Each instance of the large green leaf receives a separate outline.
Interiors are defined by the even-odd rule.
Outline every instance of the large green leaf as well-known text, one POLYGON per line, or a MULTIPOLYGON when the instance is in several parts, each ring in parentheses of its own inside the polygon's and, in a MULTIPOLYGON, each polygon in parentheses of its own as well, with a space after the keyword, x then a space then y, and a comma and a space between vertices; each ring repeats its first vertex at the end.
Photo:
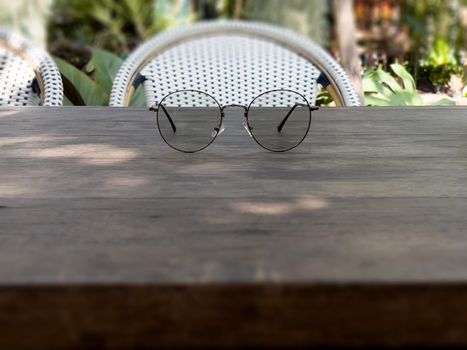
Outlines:
POLYGON ((63 105, 66 106, 73 106, 73 103, 66 97, 68 96, 64 96, 63 101, 63 105))
POLYGON ((365 95, 365 102, 367 106, 391 106, 390 102, 386 99, 380 98, 373 95, 365 95))
POLYGON ((109 96, 103 89, 84 73, 75 67, 68 63, 58 58, 55 58, 55 61, 62 75, 66 77, 74 86, 79 93, 82 99, 87 106, 98 106, 107 105, 108 100, 109 96))
POLYGON ((387 87, 389 85, 383 83, 385 82, 381 79, 381 75, 368 68, 364 73, 362 81, 363 89, 366 93, 373 93, 379 95, 381 98, 388 97, 394 93, 391 89, 387 87))
POLYGON ((131 106, 136 107, 146 107, 146 103, 143 86, 142 83, 136 90, 132 98, 131 102, 131 106))
POLYGON ((401 86, 399 84, 396 80, 392 75, 385 71, 384 71, 380 66, 376 72, 376 76, 379 78, 379 82, 386 85, 394 92, 402 90, 401 86))
POLYGON ((391 106, 418 106, 423 105, 423 102, 421 98, 418 94, 408 91, 399 91, 390 96, 389 101, 391 106))
POLYGON ((376 80, 375 77, 374 73, 368 74, 365 73, 362 79, 362 86, 364 91, 367 92, 375 92, 375 93, 379 91, 381 85, 377 82, 377 78, 376 80))
POLYGON ((413 77, 412 76, 402 65, 396 63, 391 65, 391 68, 397 76, 403 80, 404 84, 404 90, 412 92, 416 91, 416 85, 413 77))
POLYGON ((390 66, 396 75, 403 83, 403 87, 394 76, 383 70, 380 66, 376 71, 368 70, 364 73, 362 81, 365 94, 365 101, 367 105, 374 106, 408 106, 423 105, 423 102, 420 96, 417 92, 415 82, 413 78, 407 70, 402 66, 398 64, 394 64, 390 66))
POLYGON ((86 68, 87 72, 94 75, 94 79, 97 84, 109 95, 110 95, 113 83, 117 74, 117 73, 123 62, 123 60, 117 56, 107 51, 100 49, 93 49, 93 55, 91 59, 86 68))
POLYGON ((376 94, 381 95, 381 97, 387 97, 391 96, 394 92, 390 89, 384 83, 380 78, 380 77, 375 74, 369 78, 363 80, 363 87, 364 91, 369 92, 373 92, 376 94))

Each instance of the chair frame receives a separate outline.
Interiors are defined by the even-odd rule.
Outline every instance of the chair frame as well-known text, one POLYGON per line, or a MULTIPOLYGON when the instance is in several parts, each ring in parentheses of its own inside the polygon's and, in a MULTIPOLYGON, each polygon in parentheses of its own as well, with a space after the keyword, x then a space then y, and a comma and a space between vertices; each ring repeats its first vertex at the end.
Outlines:
MULTIPOLYGON (((30 42, 18 34, 0 28, 0 47, 1 47, 21 57, 30 66, 34 73, 37 82, 38 92, 42 106, 63 106, 63 84, 59 70, 51 56, 44 50, 38 46, 30 42)), ((33 88, 34 91, 34 83, 33 88)))
POLYGON ((212 22, 203 22, 190 26, 164 32, 154 37, 135 50, 126 60, 117 74, 112 90, 110 101, 110 106, 129 106, 134 93, 141 70, 156 57, 166 51, 185 42, 203 37, 223 35, 240 35, 267 40, 301 55, 317 68, 322 74, 323 78, 320 82, 332 96, 337 106, 360 106, 362 102, 341 66, 322 48, 307 38, 299 35, 289 30, 267 24, 255 22, 229 21, 216 21, 212 22))

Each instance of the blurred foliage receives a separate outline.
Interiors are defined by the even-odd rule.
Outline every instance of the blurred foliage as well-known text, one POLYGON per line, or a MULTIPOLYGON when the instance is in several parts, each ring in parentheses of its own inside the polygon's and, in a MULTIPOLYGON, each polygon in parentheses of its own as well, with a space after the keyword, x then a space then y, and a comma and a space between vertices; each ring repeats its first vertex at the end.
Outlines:
POLYGON ((246 5, 245 18, 268 22, 287 27, 303 35, 310 37, 319 44, 326 47, 330 47, 329 32, 330 3, 328 1, 318 0, 251 0, 246 5))
POLYGON ((192 1, 188 0, 164 1, 166 0, 153 0, 154 6, 154 19, 155 23, 158 23, 158 29, 166 29, 188 24, 194 21, 196 17, 194 4, 192 1))
MULTIPOLYGON (((70 98, 64 103, 78 105, 108 105, 111 90, 114 79, 125 57, 138 45, 160 31, 171 25, 177 25, 181 23, 170 23, 156 14, 164 13, 171 18, 184 18, 185 14, 183 6, 172 12, 165 11, 155 5, 171 2, 148 0, 124 0, 120 1, 108 0, 55 0, 48 26, 49 40, 49 50, 56 56, 56 60, 60 70, 65 79, 74 86, 75 92, 69 84, 66 93, 70 98)), ((132 105, 139 106, 144 106, 144 94, 140 87, 133 96, 132 105)), ((188 1, 179 1, 182 5, 188 1)), ((65 88, 68 86, 65 80, 65 88)))
POLYGON ((424 76, 428 77, 434 86, 444 86, 448 85, 451 79, 451 76, 455 75, 463 78, 464 74, 464 69, 460 62, 459 58, 452 47, 450 47, 446 40, 439 38, 434 46, 434 47, 428 55, 427 59, 421 62, 421 68, 424 76))
POLYGON ((329 92, 325 90, 320 90, 322 91, 318 91, 315 104, 320 107, 326 107, 335 105, 334 101, 332 97, 329 92))
POLYGON ((391 68, 398 79, 397 79, 391 74, 385 71, 380 66, 376 71, 370 68, 365 71, 362 83, 365 95, 365 101, 368 106, 414 106, 423 104, 421 97, 417 92, 414 79, 410 73, 400 64, 392 64, 391 68))
POLYGON ((465 34, 462 25, 462 19, 460 15, 460 4, 458 0, 405 0, 403 3, 403 17, 409 28, 414 48, 427 51, 432 48, 436 40, 440 38, 445 40, 458 52, 463 44, 462 38, 465 34))
MULTIPOLYGON (((100 49, 93 49, 91 58, 88 64, 81 70, 69 63, 61 59, 56 57, 55 60, 63 77, 65 93, 67 97, 65 100, 65 105, 86 105, 91 106, 108 105, 113 82, 120 67, 123 62, 121 58, 107 51, 100 49)), ((142 93, 138 92, 133 99, 132 105, 139 106, 144 106, 144 97, 142 93)))
POLYGON ((53 0, 0 0, 0 26, 6 26, 13 30, 21 33, 32 39, 34 42, 45 45, 46 40, 46 21, 48 14, 49 7, 53 0))
POLYGON ((67 40, 106 49, 118 55, 125 55, 132 51, 137 45, 146 40, 161 30, 191 23, 197 20, 221 18, 250 19, 264 21, 286 26, 298 32, 311 37, 321 44, 328 43, 328 18, 329 6, 327 1, 317 0, 155 0, 55 0, 48 25, 49 43, 53 43, 61 40, 67 40))
MULTIPOLYGON (((412 75, 408 72, 406 68, 400 64, 396 63, 390 65, 393 74, 386 72, 380 65, 376 70, 369 68, 365 70, 362 82, 365 95, 365 103, 369 106, 420 106, 424 104, 422 99, 417 91, 415 81, 412 75)), ((440 106, 451 106, 456 105, 455 101, 444 98, 432 104, 440 106)))
POLYGON ((113 83, 119 69, 123 62, 123 60, 117 56, 109 52, 99 49, 93 49, 93 55, 86 67, 86 73, 91 76, 97 85, 101 87, 103 91, 110 95, 113 83))
MULTIPOLYGON (((188 24, 198 20, 229 18, 264 21, 288 27, 315 40, 321 45, 329 47, 329 27, 331 23, 330 2, 320 0, 121 0, 54 0, 48 25, 49 49, 56 57, 68 80, 76 81, 79 93, 72 98, 75 103, 91 102, 104 104, 108 102, 112 81, 123 59, 139 45, 161 30, 188 24), (71 63, 77 70, 67 67, 66 62, 71 63), (91 89, 93 96, 82 89, 91 89)), ((380 69, 365 70, 366 100, 373 105, 407 105, 422 104, 415 87, 416 83, 423 85, 425 81, 429 86, 444 84, 452 80, 452 75, 461 75, 460 68, 459 52, 463 47, 464 32, 459 13, 459 0, 403 0, 402 5, 403 20, 412 42, 411 50, 406 67, 396 64, 391 66, 392 74, 380 69)), ((317 104, 330 105, 330 96, 324 92, 319 94, 317 104)), ((140 87, 134 99, 136 105, 143 105, 143 94, 140 87)))
POLYGON ((411 40, 411 48, 408 59, 408 67, 418 81, 420 74, 420 66, 423 60, 426 60, 437 44, 441 40, 448 45, 455 55, 458 55, 464 44, 465 29, 462 22, 459 0, 406 0, 402 2, 403 6, 402 10, 404 23, 406 24, 411 40))
POLYGON ((108 50, 119 55, 128 53, 141 42, 147 39, 163 28, 158 25, 160 21, 155 21, 154 0, 123 0, 119 1, 109 0, 55 0, 48 26, 49 39, 51 43, 61 40, 66 40, 94 46, 108 50))
MULTIPOLYGON (((188 24, 201 19, 229 18, 262 20, 288 26, 305 35, 312 36, 319 42, 326 42, 328 4, 321 0, 291 0, 287 2, 275 0, 92 0, 55 0, 48 24, 48 33, 49 51, 56 57, 61 71, 68 81, 76 86, 76 92, 71 93, 71 100, 66 103, 81 104, 108 104, 113 79, 124 58, 137 46, 161 30, 188 24)), ((141 105, 144 97, 140 87, 133 98, 134 104, 141 105)))
POLYGON ((62 75, 64 82, 64 87, 67 98, 65 101, 65 105, 71 104, 76 105, 98 106, 105 105, 108 100, 108 96, 100 85, 83 72, 72 65, 56 57, 56 63, 62 75), (70 90, 73 87, 77 90, 72 92, 70 90))
POLYGON ((83 69, 88 63, 92 56, 92 50, 90 46, 87 46, 80 43, 71 41, 64 39, 60 39, 49 45, 49 50, 52 54, 61 59, 71 64, 79 69, 83 69))

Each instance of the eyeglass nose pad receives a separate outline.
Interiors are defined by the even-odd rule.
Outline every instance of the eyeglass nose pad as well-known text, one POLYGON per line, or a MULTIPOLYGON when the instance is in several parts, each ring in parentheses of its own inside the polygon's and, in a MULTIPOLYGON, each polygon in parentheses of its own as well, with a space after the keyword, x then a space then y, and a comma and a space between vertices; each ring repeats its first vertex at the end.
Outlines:
POLYGON ((246 121, 244 121, 243 124, 243 126, 251 138, 252 137, 253 137, 251 132, 251 128, 248 125, 246 121))
POLYGON ((213 130, 211 135, 213 138, 223 133, 225 130, 224 124, 222 123, 220 127, 221 128, 215 127, 213 130))

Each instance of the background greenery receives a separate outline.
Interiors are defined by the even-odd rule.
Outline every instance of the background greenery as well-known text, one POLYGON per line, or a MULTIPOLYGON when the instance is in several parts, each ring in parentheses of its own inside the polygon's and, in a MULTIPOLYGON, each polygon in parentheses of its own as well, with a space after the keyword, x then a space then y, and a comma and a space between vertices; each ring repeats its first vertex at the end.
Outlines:
MULTIPOLYGON (((0 22, 11 25, 40 41, 46 42, 49 50, 54 56, 65 80, 65 86, 76 86, 76 91, 68 92, 67 104, 104 105, 108 103, 112 83, 123 60, 140 44, 162 30, 198 21, 219 18, 229 18, 265 21, 288 27, 311 38, 332 52, 336 52, 333 9, 330 0, 100 0, 0 0, 0 22)), ((467 0, 400 0, 402 29, 410 39, 410 48, 402 62, 391 61, 383 66, 377 65, 362 67, 362 79, 366 103, 373 106, 422 104, 422 94, 438 93, 453 99, 467 92, 465 79, 466 45, 467 36, 462 22, 467 0)), ((144 105, 143 91, 138 91, 133 101, 134 105, 144 105)), ((327 104, 331 101, 326 93, 317 98, 320 104, 327 104)), ((453 103, 439 96, 439 104, 453 103)))
MULTIPOLYGON (((123 60, 134 48, 160 31, 199 20, 219 18, 230 18, 265 21, 288 27, 311 38, 329 49, 333 49, 332 38, 332 14, 330 1, 318 0, 154 0, 55 0, 48 25, 49 47, 53 54, 63 60, 58 60, 62 72, 80 91, 84 91, 81 101, 74 99, 72 103, 99 104, 108 103, 112 82, 123 60), (68 66, 67 62, 72 64, 76 69, 68 66)), ((465 75, 460 53, 465 46, 465 31, 459 9, 461 5, 458 0, 404 0, 402 4, 402 20, 412 43, 405 62, 393 62, 386 72, 382 67, 364 67, 363 82, 366 104, 375 106, 396 105, 419 105, 423 102, 418 91, 440 92, 462 91, 465 75)), ((134 105, 144 105, 144 99, 140 90, 133 101, 134 105)), ((323 95, 317 100, 324 104, 329 103, 329 96, 323 95)), ((454 104, 446 99, 439 99, 439 104, 454 104)))
MULTIPOLYGON (((207 20, 219 18, 251 19, 271 22, 286 26, 323 44, 329 41, 328 1, 319 0, 259 0, 241 1, 223 0, 219 1, 205 0, 179 0, 175 1, 157 0, 55 0, 47 26, 49 51, 57 58, 57 63, 66 80, 77 88, 79 94, 74 94, 65 100, 66 104, 104 104, 108 103, 112 82, 122 62, 133 49, 160 31, 200 20, 207 20)), ((144 95, 138 90, 132 101, 132 105, 144 105, 144 95)))

